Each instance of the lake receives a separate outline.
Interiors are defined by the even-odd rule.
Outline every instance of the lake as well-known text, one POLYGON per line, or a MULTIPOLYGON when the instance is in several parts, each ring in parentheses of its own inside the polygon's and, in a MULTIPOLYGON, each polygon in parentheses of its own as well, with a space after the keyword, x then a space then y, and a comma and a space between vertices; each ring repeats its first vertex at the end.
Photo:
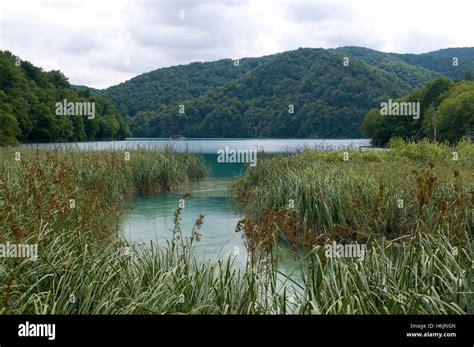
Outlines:
POLYGON ((358 148, 371 145, 371 139, 266 139, 206 139, 208 138, 196 139, 174 140, 160 138, 154 139, 132 139, 134 138, 123 141, 76 142, 60 143, 30 144, 23 144, 27 147, 76 149, 89 150, 102 150, 107 149, 112 150, 141 149, 149 149, 172 148, 178 151, 186 151, 194 153, 199 153, 216 154, 218 150, 227 147, 238 149, 255 149, 269 153, 292 153, 307 148, 319 150, 357 150, 358 148))

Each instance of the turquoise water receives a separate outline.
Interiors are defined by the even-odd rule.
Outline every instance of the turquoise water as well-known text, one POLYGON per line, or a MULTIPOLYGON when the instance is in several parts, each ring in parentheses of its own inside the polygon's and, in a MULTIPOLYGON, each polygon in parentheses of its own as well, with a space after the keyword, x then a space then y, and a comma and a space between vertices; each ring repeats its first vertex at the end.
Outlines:
MULTIPOLYGON (((199 214, 205 214, 204 221, 200 232, 201 240, 195 244, 195 253, 201 260, 215 260, 231 256, 237 266, 244 267, 247 260, 247 252, 242 232, 235 233, 235 227, 241 216, 237 206, 232 199, 232 194, 228 188, 231 183, 236 177, 244 172, 245 168, 243 164, 217 163, 217 155, 203 155, 208 168, 209 176, 204 180, 187 183, 174 192, 148 194, 129 201, 130 209, 127 209, 123 217, 122 230, 123 235, 128 241, 146 245, 153 241, 160 245, 165 245, 167 240, 171 240, 174 225, 172 216, 178 205, 179 201, 187 192, 191 192, 191 197, 185 199, 185 205, 181 215, 181 221, 184 235, 190 235, 194 224, 199 214)), ((297 269, 297 262, 283 244, 280 246, 281 254, 280 270, 288 275, 297 269)))
POLYGON ((160 245, 171 239, 173 226, 172 215, 178 206, 180 200, 186 193, 190 192, 192 196, 185 198, 185 205, 181 215, 181 221, 184 235, 190 235, 196 219, 200 214, 205 214, 204 223, 201 228, 201 240, 195 244, 197 254, 205 259, 216 259, 220 257, 235 256, 235 263, 244 266, 247 254, 242 233, 235 233, 235 226, 240 218, 238 210, 232 199, 228 187, 232 180, 244 170, 244 166, 240 164, 218 164, 215 156, 205 156, 209 169, 209 177, 201 181, 186 183, 176 191, 165 193, 149 194, 130 201, 131 209, 127 209, 123 219, 122 228, 124 237, 131 242, 148 243, 152 240, 160 245))

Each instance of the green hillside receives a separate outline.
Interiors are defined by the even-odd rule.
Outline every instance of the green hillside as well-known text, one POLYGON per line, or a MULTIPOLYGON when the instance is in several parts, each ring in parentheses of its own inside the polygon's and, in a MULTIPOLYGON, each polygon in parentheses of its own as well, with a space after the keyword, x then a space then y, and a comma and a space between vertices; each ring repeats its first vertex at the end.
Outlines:
MULTIPOLYGON (((131 129, 134 135, 140 137, 166 137, 172 134, 181 134, 192 137, 361 137, 359 130, 363 116, 381 100, 398 97, 409 92, 416 86, 425 84, 433 75, 423 69, 416 73, 416 68, 405 68, 408 72, 399 76, 390 71, 366 63, 357 59, 351 60, 349 66, 343 66, 343 54, 331 50, 305 48, 266 57, 254 68, 247 72, 243 71, 240 77, 213 88, 201 95, 187 99, 174 98, 168 102, 162 102, 168 94, 152 94, 144 85, 138 90, 143 90, 143 101, 148 105, 145 112, 137 112, 131 122, 131 129), (180 105, 184 105, 184 113, 180 113, 180 105), (292 107, 295 113, 289 112, 292 107)), ((123 92, 130 82, 126 82, 106 91, 107 96, 112 89, 127 98, 123 92)), ((162 90, 169 88, 161 81, 154 80, 150 85, 155 85, 162 90)), ((226 62, 229 68, 235 68, 230 60, 226 62)), ((146 74, 139 77, 151 79, 150 75, 146 74)), ((258 58, 253 61, 259 62, 258 58)))
POLYGON ((102 96, 97 95, 91 96, 88 91, 79 91, 72 89, 66 77, 59 71, 52 71, 46 72, 26 61, 18 61, 16 57, 7 51, 0 51, 0 122, 2 126, 0 130, 0 145, 15 144, 19 142, 49 142, 118 139, 122 139, 131 135, 125 120, 118 112, 111 102, 102 96), (86 102, 94 106, 94 115, 56 115, 57 108, 56 103, 65 101, 73 103, 86 102))
POLYGON ((410 64, 422 67, 451 78, 458 80, 462 79, 468 73, 474 74, 474 47, 469 48, 449 48, 423 54, 395 54, 398 58, 410 64), (453 66, 453 59, 454 57, 458 58, 458 66, 453 66))
POLYGON ((420 80, 431 80, 441 75, 457 80, 463 79, 467 73, 474 74, 474 48, 450 48, 422 54, 408 54, 386 53, 381 52, 367 48, 351 46, 338 48, 335 51, 345 54, 349 57, 357 58, 367 63, 378 67, 384 70, 395 74, 400 78, 410 83, 415 86, 423 86, 416 83, 420 80), (453 65, 453 58, 457 58, 457 66, 453 65))
POLYGON ((460 80, 469 70, 474 60, 474 48, 448 49, 420 55, 385 53, 361 47, 342 47, 330 50, 305 48, 264 57, 241 59, 238 67, 230 59, 165 68, 146 73, 103 91, 103 95, 111 99, 121 112, 130 117, 129 122, 133 135, 139 137, 167 137, 171 134, 180 134, 190 137, 361 137, 360 128, 364 115, 382 100, 398 98, 409 93, 441 75, 460 80), (458 57, 460 64, 454 72, 450 66, 454 53, 458 57), (342 63, 345 57, 349 58, 348 67, 342 63))
POLYGON ((140 75, 130 80, 105 90, 104 95, 114 102, 123 115, 133 116, 140 111, 156 111, 160 106, 184 101, 203 94, 212 88, 220 86, 227 82, 238 78, 266 61, 267 57, 261 58, 248 58, 242 59, 237 62, 229 59, 225 59, 213 62, 200 63, 198 62, 186 65, 182 65, 159 69, 140 75))
POLYGON ((421 66, 413 65, 406 62, 397 55, 389 53, 385 53, 362 47, 350 46, 352 47, 343 47, 333 50, 351 59, 357 59, 363 61, 368 64, 376 67, 394 75, 398 78, 408 83, 413 87, 421 87, 427 82, 433 79, 439 75, 438 73, 427 69, 421 66))
MULTIPOLYGON (((0 52, 0 116, 4 126, 0 135, 0 143, 118 139, 132 135, 138 137, 167 137, 174 133, 190 137, 295 137, 327 138, 362 137, 375 132, 360 129, 365 115, 383 101, 409 95, 421 97, 414 89, 425 87, 428 82, 442 76, 455 80, 470 79, 474 71, 474 48, 450 48, 424 54, 400 54, 379 52, 371 49, 350 46, 327 50, 307 48, 256 58, 245 58, 235 61, 228 59, 158 69, 104 90, 70 85, 64 75, 57 71, 46 72, 27 62, 16 65, 14 56, 8 52, 0 52), (55 113, 54 104, 64 99, 75 101, 94 101, 97 106, 97 118, 89 119, 82 117, 58 117, 55 113), (459 65, 453 66, 453 57, 457 57, 459 65)), ((411 127, 401 126, 391 132, 384 126, 375 137, 382 143, 388 141, 383 133, 395 134, 417 138, 426 135, 427 130, 417 125, 411 127)), ((422 101, 424 113, 431 106, 422 101)))

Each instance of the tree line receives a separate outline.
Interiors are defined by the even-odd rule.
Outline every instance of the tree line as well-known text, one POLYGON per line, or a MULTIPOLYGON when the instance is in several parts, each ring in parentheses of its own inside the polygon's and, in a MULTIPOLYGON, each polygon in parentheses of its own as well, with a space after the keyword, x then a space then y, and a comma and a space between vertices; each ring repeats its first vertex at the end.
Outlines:
POLYGON ((372 138, 375 145, 386 145, 393 136, 411 140, 418 140, 424 138, 428 138, 434 141, 444 141, 454 144, 464 137, 472 138, 474 134, 474 80, 471 73, 467 73, 464 79, 456 82, 444 77, 440 77, 432 81, 425 86, 399 99, 400 102, 412 102, 419 103, 421 112, 418 120, 411 117, 387 115, 382 115, 379 108, 375 108, 369 111, 363 120, 362 129, 363 133, 372 138))

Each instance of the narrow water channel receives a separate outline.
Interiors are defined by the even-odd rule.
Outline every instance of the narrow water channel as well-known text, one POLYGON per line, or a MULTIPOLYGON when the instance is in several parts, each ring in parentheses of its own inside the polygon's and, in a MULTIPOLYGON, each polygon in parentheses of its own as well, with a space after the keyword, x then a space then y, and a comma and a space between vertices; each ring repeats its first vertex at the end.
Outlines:
POLYGON ((201 229, 201 240, 195 244, 197 254, 205 259, 213 260, 230 255, 234 255, 236 264, 244 266, 247 256, 242 233, 235 233, 235 227, 240 217, 237 207, 231 197, 231 193, 228 188, 234 178, 243 172, 244 168, 243 164, 217 164, 216 156, 210 155, 204 155, 209 172, 209 176, 204 180, 186 183, 174 192, 150 194, 136 198, 130 202, 130 207, 124 215, 122 226, 123 235, 127 240, 144 244, 154 241, 161 245, 172 237, 173 221, 172 216, 178 205, 179 201, 186 193, 190 193, 190 197, 185 198, 185 205, 181 215, 181 220, 184 234, 190 234, 196 219, 201 214, 205 215, 203 225, 201 229))
MULTIPOLYGON (((245 168, 244 164, 217 163, 217 155, 203 154, 210 175, 204 180, 186 183, 176 191, 164 193, 155 193, 139 197, 131 201, 123 217, 122 228, 123 235, 128 241, 145 245, 153 241, 160 245, 165 245, 167 240, 171 239, 173 226, 173 213, 176 209, 180 200, 187 192, 191 192, 191 197, 185 199, 185 207, 182 211, 181 218, 184 234, 191 233, 192 228, 199 214, 205 214, 204 223, 201 229, 201 240, 195 244, 195 256, 204 261, 209 260, 214 261, 231 256, 235 266, 245 267, 247 259, 247 252, 242 233, 235 233, 235 227, 241 215, 236 204, 232 199, 232 193, 228 190, 229 186, 235 178, 244 172, 245 168)), ((298 281, 299 271, 298 261, 283 243, 279 247, 280 255, 279 270, 298 281)))

